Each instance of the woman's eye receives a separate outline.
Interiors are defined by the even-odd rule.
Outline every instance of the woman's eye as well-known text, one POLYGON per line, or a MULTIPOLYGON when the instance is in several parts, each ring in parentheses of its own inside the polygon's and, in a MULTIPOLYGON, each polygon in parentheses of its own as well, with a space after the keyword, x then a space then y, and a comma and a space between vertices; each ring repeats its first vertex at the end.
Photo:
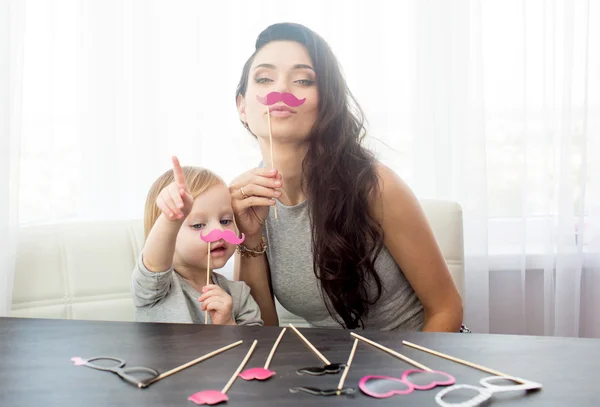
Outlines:
POLYGON ((315 82, 315 81, 307 79, 302 79, 304 80, 299 80, 295 82, 305 86, 310 86, 314 84, 315 82))
POLYGON ((204 226, 204 224, 195 224, 191 226, 193 227, 191 228, 198 229, 202 229, 204 226))
POLYGON ((255 81, 257 83, 263 83, 272 82, 272 80, 268 78, 256 78, 255 81))

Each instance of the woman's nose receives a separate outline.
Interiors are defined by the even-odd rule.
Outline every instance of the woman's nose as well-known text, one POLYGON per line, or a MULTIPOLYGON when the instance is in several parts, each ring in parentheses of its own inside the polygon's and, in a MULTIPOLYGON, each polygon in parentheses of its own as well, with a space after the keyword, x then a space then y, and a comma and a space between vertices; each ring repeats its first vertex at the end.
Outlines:
POLYGON ((281 75, 275 83, 275 88, 274 90, 281 93, 289 92, 289 87, 286 79, 282 76, 281 75))

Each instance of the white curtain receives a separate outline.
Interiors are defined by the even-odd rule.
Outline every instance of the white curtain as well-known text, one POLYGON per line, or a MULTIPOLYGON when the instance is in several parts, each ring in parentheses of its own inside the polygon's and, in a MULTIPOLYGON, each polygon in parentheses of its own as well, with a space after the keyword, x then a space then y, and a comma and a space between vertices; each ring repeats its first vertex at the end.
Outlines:
MULTIPOLYGON (((596 1, 579 0, 385 1, 306 1, 299 3, 260 0, 223 2, 123 0, 18 0, 24 10, 23 61, 17 73, 22 79, 22 111, 19 131, 11 130, 12 140, 20 134, 19 219, 21 225, 94 219, 141 218, 145 195, 152 181, 169 166, 171 154, 177 154, 183 163, 211 167, 228 180, 259 162, 258 150, 238 121, 233 95, 245 59, 251 54, 256 35, 269 24, 286 20, 305 24, 325 37, 340 60, 350 87, 364 109, 369 121, 369 146, 410 184, 420 198, 452 199, 460 203, 464 212, 466 268, 466 324, 474 331, 600 337, 600 301, 592 293, 600 291, 600 163, 595 159, 600 151, 600 4, 596 1)), ((0 176, 0 186, 16 188, 10 177, 0 176)), ((2 259, 13 257, 14 250, 1 246, 2 259)), ((7 211, 0 206, 2 220, 7 211)))
POLYGON ((18 219, 18 180, 20 132, 21 96, 22 46, 24 22, 23 17, 23 8, 16 4, 12 4, 7 0, 0 0, 0 316, 6 316, 10 314, 12 295, 12 289, 16 256, 18 219))

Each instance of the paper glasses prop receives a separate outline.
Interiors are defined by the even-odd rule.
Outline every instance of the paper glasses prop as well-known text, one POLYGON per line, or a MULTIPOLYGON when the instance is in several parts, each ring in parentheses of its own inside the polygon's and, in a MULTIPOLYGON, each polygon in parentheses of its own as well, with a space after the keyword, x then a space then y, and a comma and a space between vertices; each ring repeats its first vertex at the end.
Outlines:
POLYGON ((94 357, 87 359, 76 357, 71 358, 71 361, 77 366, 85 366, 93 369, 112 372, 116 374, 128 383, 141 388, 143 383, 154 379, 159 376, 159 372, 154 369, 140 366, 130 367, 125 367, 126 361, 118 358, 106 356, 99 357, 94 357), (143 374, 144 378, 136 377, 143 374))
POLYGON ((125 360, 112 357, 93 357, 88 359, 84 359, 80 357, 74 357, 70 360, 77 366, 85 366, 94 369, 104 371, 108 371, 116 374, 124 380, 129 383, 140 388, 144 388, 160 380, 205 360, 239 345, 244 341, 240 340, 227 346, 223 347, 161 374, 154 369, 145 367, 125 367, 126 363, 125 360), (137 374, 144 374, 150 376, 144 380, 134 376, 137 374))
POLYGON ((439 386, 447 386, 455 383, 455 378, 447 373, 433 370, 389 348, 354 333, 351 333, 352 336, 387 353, 400 359, 418 368, 416 369, 408 370, 404 372, 401 378, 371 375, 363 377, 359 382, 359 387, 362 392, 374 398, 387 398, 397 395, 405 395, 411 393, 415 390, 429 390, 439 386))
POLYGON ((527 381, 516 377, 500 376, 492 376, 481 379, 480 383, 483 387, 462 384, 451 386, 437 393, 435 400, 442 407, 475 407, 489 400, 494 394, 499 393, 536 390, 541 389, 542 385, 538 383, 527 381), (446 397, 453 400, 451 401, 443 400, 446 397), (494 381, 502 383, 494 385, 494 381))
POLYGON ((318 376, 326 374, 336 374, 340 372, 346 365, 342 363, 337 363, 333 364, 318 351, 315 346, 310 343, 307 338, 302 335, 292 324, 289 324, 290 328, 298 335, 313 352, 326 366, 320 367, 314 367, 302 368, 297 371, 298 374, 307 374, 311 375, 318 376))
MULTIPOLYGON (((302 99, 298 99, 292 94, 288 92, 281 93, 279 92, 272 92, 264 96, 256 96, 258 101, 262 104, 266 106, 267 119, 269 132, 270 148, 271 168, 275 168, 272 137, 271 114, 271 108, 270 106, 281 101, 291 107, 297 107, 303 104, 306 100, 306 98, 302 99)), ((276 202, 275 200, 274 211, 274 215, 275 219, 278 219, 278 215, 276 202)))
MULTIPOLYGON (((202 231, 200 232, 200 236, 203 241, 208 243, 207 271, 206 274, 206 285, 210 285, 210 271, 211 249, 211 243, 215 242, 219 240, 224 240, 231 244, 240 244, 245 240, 245 236, 242 232, 241 238, 238 238, 233 231, 229 230, 224 230, 214 229, 206 235, 203 235, 202 231)), ((208 316, 209 312, 208 309, 205 312, 205 324, 208 324, 208 316)), ((215 250, 220 249, 218 246, 215 250)))
POLYGON ((485 378, 480 381, 482 387, 467 385, 455 385, 441 391, 436 395, 436 402, 443 407, 472 407, 477 406, 491 398, 494 393, 505 392, 537 390, 542 388, 541 384, 508 375, 504 373, 470 362, 454 357, 405 341, 402 344, 428 353, 495 375, 495 376, 485 378), (467 389, 475 392, 476 395, 466 396, 462 390, 467 389), (442 399, 447 396, 456 402, 448 402, 442 399), (492 382, 499 382, 502 384, 495 384, 492 382), (507 382, 512 383, 517 384, 507 384, 507 382))
POLYGON ((290 392, 295 393, 300 391, 314 395, 329 396, 347 394, 355 394, 355 388, 344 388, 344 383, 346 379, 355 354, 358 343, 358 339, 355 339, 345 368, 341 378, 338 385, 337 389, 325 389, 325 390, 313 387, 295 387, 290 389, 290 392))
POLYGON ((286 331, 286 328, 283 328, 277 339, 274 344, 269 354, 266 362, 263 368, 258 367, 248 369, 240 373, 240 377, 245 380, 264 380, 268 379, 277 373, 268 369, 271 361, 278 346, 282 338, 286 331))
POLYGON ((230 400, 226 394, 229 390, 251 356, 257 344, 257 340, 255 340, 244 358, 226 385, 221 391, 213 390, 208 390, 195 393, 188 397, 188 401, 191 401, 197 404, 206 404, 213 405, 230 400))

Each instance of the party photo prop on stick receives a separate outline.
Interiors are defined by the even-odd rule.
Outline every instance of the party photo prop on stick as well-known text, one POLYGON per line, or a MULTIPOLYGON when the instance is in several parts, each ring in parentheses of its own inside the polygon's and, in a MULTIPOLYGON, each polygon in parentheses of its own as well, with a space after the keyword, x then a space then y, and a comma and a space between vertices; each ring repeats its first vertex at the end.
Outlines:
POLYGON ((126 363, 125 360, 113 357, 93 357, 88 359, 84 359, 80 357, 74 357, 70 360, 77 366, 85 366, 93 369, 115 373, 124 380, 129 383, 140 388, 145 388, 158 381, 181 371, 189 367, 219 354, 239 345, 244 342, 240 340, 236 342, 216 350, 166 372, 161 374, 154 369, 146 367, 125 367, 126 363))
POLYGON ((226 385, 221 391, 215 390, 208 390, 195 393, 188 397, 188 401, 191 401, 198 405, 205 404, 212 405, 221 403, 229 400, 227 393, 242 370, 250 358, 257 344, 257 340, 255 340, 244 358, 226 385))
POLYGON ((266 106, 271 106, 279 102, 283 102, 285 104, 290 107, 297 107, 302 105, 306 100, 307 98, 299 99, 291 93, 287 92, 278 92, 274 91, 264 96, 257 95, 257 100, 262 104, 266 106))
MULTIPOLYGON (((270 145, 270 150, 271 168, 275 168, 273 149, 271 117, 272 112, 279 112, 274 114, 283 117, 291 115, 296 112, 290 108, 301 106, 306 100, 306 98, 300 99, 288 92, 281 93, 279 92, 272 92, 264 96, 257 95, 257 100, 262 104, 266 106, 266 111, 268 124, 270 145), (279 102, 283 102, 286 106, 281 105, 275 106, 274 105, 279 102)), ((274 215, 275 219, 278 219, 277 206, 275 201, 274 210, 274 215)))
MULTIPOLYGON (((245 236, 242 232, 241 238, 237 237, 233 231, 229 230, 224 230, 214 229, 206 235, 203 235, 203 231, 200 231, 200 236, 203 241, 208 243, 207 271, 206 272, 206 285, 209 285, 211 280, 210 277, 210 265, 211 255, 212 251, 216 250, 220 250, 223 248, 223 244, 218 243, 211 248, 211 243, 223 240, 228 243, 237 245, 241 243, 245 240, 245 236)), ((209 312, 208 309, 205 312, 205 324, 208 324, 208 316, 209 312)))
POLYGON ((303 392, 314 395, 329 396, 347 394, 354 394, 356 389, 349 387, 343 387, 346 379, 355 354, 358 343, 357 338, 355 340, 341 378, 336 389, 321 389, 314 387, 295 387, 290 389, 291 393, 303 392))
POLYGON ((297 372, 299 375, 306 374, 317 376, 328 374, 336 374, 340 372, 342 368, 343 368, 347 365, 343 363, 332 363, 320 352, 317 349, 306 337, 300 333, 296 327, 289 323, 289 326, 305 343, 309 348, 325 365, 322 367, 310 367, 298 369, 297 372))
POLYGON ((144 382, 154 379, 159 376, 159 372, 156 370, 151 368, 139 366, 131 367, 125 367, 126 361, 122 359, 108 356, 101 356, 99 357, 93 357, 86 359, 79 357, 73 357, 71 360, 75 366, 85 366, 93 369, 115 373, 122 379, 128 383, 141 388, 144 382))
POLYGON ((504 376, 491 376, 480 380, 481 387, 461 384, 448 387, 437 393, 435 399, 438 405, 442 407, 475 407, 487 402, 496 394, 501 393, 524 391, 538 390, 542 388, 541 384, 514 377, 504 376))
POLYGON ((404 345, 408 346, 439 357, 491 374, 496 376, 486 377, 479 382, 483 387, 467 385, 455 385, 443 390, 436 395, 436 402, 443 407, 475 407, 489 400, 494 394, 502 392, 510 392, 538 390, 542 389, 542 384, 509 375, 493 369, 461 359, 406 341, 402 341, 404 345), (444 400, 444 397, 451 400, 444 400))
MULTIPOLYGON (((493 369, 489 368, 470 362, 445 354, 407 341, 401 342, 405 345, 439 357, 461 364, 493 375, 505 377, 514 377, 493 369)), ((519 383, 525 383, 529 381, 522 379, 517 379, 516 381, 519 383)))
POLYGON ((363 393, 375 398, 387 398, 396 395, 405 395, 410 393, 415 390, 430 390, 439 386, 449 386, 456 382, 454 377, 447 373, 440 371, 434 370, 399 353, 378 343, 357 334, 351 333, 352 336, 391 355, 400 359, 407 363, 412 365, 418 368, 405 371, 400 378, 394 377, 375 375, 364 376, 359 382, 359 387, 363 393))
POLYGON ((287 328, 283 328, 273 346, 268 356, 264 367, 251 368, 244 371, 240 373, 240 377, 245 380, 266 380, 275 375, 277 372, 269 370, 269 367, 275 352, 282 338, 285 333, 287 328))

